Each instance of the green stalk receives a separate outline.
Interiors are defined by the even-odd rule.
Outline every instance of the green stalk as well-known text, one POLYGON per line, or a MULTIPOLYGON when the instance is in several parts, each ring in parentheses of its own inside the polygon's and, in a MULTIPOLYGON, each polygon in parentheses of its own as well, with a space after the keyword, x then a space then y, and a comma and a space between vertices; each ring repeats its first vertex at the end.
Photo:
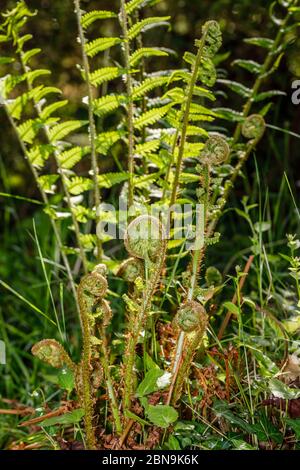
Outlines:
POLYGON ((134 191, 134 120, 134 107, 132 93, 133 88, 132 77, 130 71, 130 47, 128 35, 128 19, 126 11, 126 4, 125 0, 121 0, 120 20, 123 36, 124 44, 124 57, 126 72, 126 84, 128 104, 127 105, 127 116, 128 138, 128 161, 129 183, 129 187, 128 202, 130 208, 133 205, 134 191))
MULTIPOLYGON (((278 48, 281 44, 285 33, 285 27, 293 14, 292 12, 288 12, 279 29, 275 39, 272 47, 267 55, 264 63, 262 67, 262 71, 256 80, 252 89, 251 95, 244 105, 243 112, 243 118, 247 118, 251 111, 254 101, 254 99, 259 91, 269 70, 272 65, 276 52, 278 48)), ((233 146, 238 142, 241 135, 242 123, 238 123, 235 130, 233 138, 233 146)))
MULTIPOLYGON (((188 87, 187 96, 183 117, 182 131, 181 131, 179 147, 177 160, 176 165, 174 180, 172 188, 171 199, 170 205, 173 206, 176 201, 179 182, 180 175, 186 140, 189 121, 189 117, 190 109, 192 102, 194 92, 194 88, 197 82, 198 72, 201 62, 203 55, 203 51, 205 44, 207 33, 207 31, 204 31, 201 39, 192 72, 191 80, 188 87)), ((176 149, 176 145, 178 137, 179 132, 174 139, 173 153, 171 162, 175 160, 174 154, 176 149)))
POLYGON ((109 366, 109 362, 107 346, 105 332, 103 328, 99 328, 100 337, 102 342, 101 341, 101 345, 102 355, 100 359, 104 372, 108 394, 111 406, 112 413, 114 420, 116 428, 117 434, 121 435, 123 431, 120 417, 119 412, 119 408, 114 389, 111 377, 109 366))
MULTIPOLYGON (((78 29, 82 53, 82 57, 88 96, 89 131, 91 151, 91 157, 94 188, 94 203, 96 210, 96 224, 100 221, 98 210, 101 200, 98 180, 99 172, 97 161, 96 138, 96 127, 94 117, 94 110, 92 88, 90 81, 90 69, 88 57, 85 51, 86 40, 82 26, 82 12, 80 6, 80 0, 74 0, 75 10, 78 25, 78 29)), ((100 262, 102 257, 102 244, 100 238, 97 236, 97 261, 100 262)))
POLYGON ((146 317, 151 306, 151 302, 157 286, 164 263, 166 250, 166 240, 162 240, 162 249, 158 263, 152 267, 153 272, 148 281, 145 292, 143 296, 142 301, 137 313, 136 321, 132 323, 127 349, 126 354, 126 360, 124 376, 124 410, 129 410, 130 408, 133 384, 135 357, 136 356, 135 351, 141 331, 146 321, 146 317))

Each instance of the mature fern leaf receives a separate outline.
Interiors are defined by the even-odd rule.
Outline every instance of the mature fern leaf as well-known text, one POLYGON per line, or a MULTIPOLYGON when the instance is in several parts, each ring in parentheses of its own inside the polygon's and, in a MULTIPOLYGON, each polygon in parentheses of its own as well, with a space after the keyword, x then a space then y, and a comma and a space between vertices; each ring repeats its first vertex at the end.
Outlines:
POLYGON ((124 132, 122 131, 110 131, 108 132, 104 132, 100 134, 98 134, 96 141, 97 152, 103 155, 107 155, 108 152, 113 145, 124 136, 124 132))
POLYGON ((243 114, 232 109, 228 108, 216 108, 213 110, 217 113, 218 117, 223 119, 226 120, 234 122, 242 122, 243 120, 243 114))
POLYGON ((41 111, 40 116, 42 119, 46 119, 52 115, 55 111, 67 105, 68 103, 67 99, 62 101, 58 101, 51 104, 47 106, 41 111))
POLYGON ((85 155, 89 153, 90 149, 89 147, 81 147, 77 146, 63 152, 58 155, 58 159, 62 168, 67 169, 72 169, 85 155))
POLYGON ((42 125, 41 121, 38 119, 29 119, 23 123, 18 126, 17 129, 21 139, 25 142, 31 144, 39 131, 41 129, 42 125))
POLYGON ((25 73, 25 76, 28 81, 29 84, 32 85, 34 81, 42 76, 50 75, 51 73, 49 70, 45 69, 37 69, 35 70, 29 71, 25 73))
POLYGON ((102 188, 110 188, 115 185, 123 182, 127 180, 128 180, 129 176, 127 172, 120 172, 118 173, 108 173, 99 175, 98 178, 99 187, 102 188))
POLYGON ((110 95, 97 99, 93 101, 93 109, 95 114, 102 117, 116 110, 119 106, 127 102, 127 97, 124 95, 117 95, 113 94, 115 95, 110 95))
POLYGON ((139 156, 145 157, 149 154, 158 150, 161 142, 160 139, 156 139, 141 144, 137 144, 135 147, 135 154, 139 156))
POLYGON ((76 176, 74 176, 68 180, 67 184, 70 194, 75 195, 79 195, 88 190, 92 189, 93 185, 93 181, 88 178, 76 176))
POLYGON ((92 220, 96 218, 96 214, 95 211, 84 206, 78 204, 74 206, 72 211, 77 221, 81 223, 85 223, 89 220, 92 220))
POLYGON ((59 175, 55 174, 49 174, 47 175, 43 175, 38 178, 38 181, 43 190, 47 193, 53 194, 54 193, 56 188, 55 184, 59 177, 59 175))
POLYGON ((250 38, 244 39, 244 41, 245 43, 257 46, 271 50, 274 44, 274 40, 267 38, 261 38, 255 37, 257 38, 250 38))
POLYGON ((146 18, 138 22, 131 27, 128 32, 128 36, 129 40, 132 40, 136 38, 141 32, 145 32, 147 30, 160 26, 168 26, 169 28, 169 22, 170 18, 171 17, 168 16, 164 17, 152 17, 146 18))
POLYGON ((72 132, 79 129, 80 128, 88 123, 87 121, 71 120, 61 123, 60 123, 51 128, 49 132, 49 138, 51 143, 54 143, 60 140, 61 140, 72 132))
POLYGON ((148 125, 152 125, 154 124, 164 117, 168 112, 173 105, 172 103, 163 106, 159 108, 154 108, 148 111, 147 111, 140 116, 134 120, 134 124, 135 128, 139 130, 148 125))
POLYGON ((280 90, 271 90, 264 92, 260 93, 254 97, 254 101, 259 102, 266 100, 275 96, 286 96, 286 93, 280 90))
POLYGON ((230 89, 244 98, 248 98, 251 96, 252 92, 252 90, 241 84, 241 83, 229 80, 218 79, 218 83, 226 85, 230 89))
POLYGON ((80 240, 82 245, 86 252, 87 251, 92 251, 97 244, 98 239, 96 234, 80 234, 80 240))
POLYGON ((95 71, 90 74, 90 83, 95 86, 98 86, 108 81, 110 81, 116 78, 122 74, 124 72, 118 67, 105 67, 95 71))
POLYGON ((161 48, 142 47, 142 48, 137 49, 131 56, 130 61, 130 65, 131 67, 135 67, 143 58, 152 57, 159 57, 166 56, 166 58, 169 54, 166 49, 165 51, 161 48))
POLYGON ((255 61, 251 60, 246 60, 238 59, 240 60, 235 60, 232 65, 236 65, 252 73, 256 74, 260 74, 262 71, 262 65, 255 61))
POLYGON ((106 11, 94 10, 83 15, 82 20, 82 26, 84 29, 88 28, 91 24, 98 20, 100 20, 112 18, 116 18, 117 14, 111 11, 106 11))
POLYGON ((96 55, 100 52, 108 49, 120 43, 121 41, 122 40, 117 37, 109 37, 105 38, 98 38, 92 41, 87 43, 85 46, 85 50, 87 54, 89 57, 93 57, 96 55))
POLYGON ((125 7, 127 15, 131 15, 135 10, 143 8, 149 3, 153 0, 132 0, 125 4, 127 5, 125 7))
POLYGON ((33 48, 35 49, 31 49, 22 54, 22 59, 24 64, 27 65, 31 58, 40 53, 41 51, 41 49, 39 48, 33 48))
POLYGON ((164 85, 168 83, 170 77, 166 76, 158 76, 156 77, 151 77, 147 78, 139 85, 135 87, 134 87, 132 96, 134 100, 138 99, 144 96, 151 91, 156 88, 164 85))
POLYGON ((44 164, 52 153, 53 153, 53 146, 48 144, 42 144, 33 147, 28 150, 27 155, 32 165, 38 168, 42 168, 44 164))

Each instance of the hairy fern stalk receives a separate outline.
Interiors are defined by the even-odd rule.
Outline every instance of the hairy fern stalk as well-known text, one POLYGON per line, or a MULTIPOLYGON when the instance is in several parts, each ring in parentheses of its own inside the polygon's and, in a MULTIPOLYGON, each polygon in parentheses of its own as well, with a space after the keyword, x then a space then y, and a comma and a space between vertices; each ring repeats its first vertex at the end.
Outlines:
MULTIPOLYGON (((289 44, 289 36, 296 26, 295 15, 299 10, 298 1, 277 2, 286 15, 277 18, 272 5, 271 18, 274 24, 274 39, 252 38, 245 41, 266 51, 263 63, 244 59, 236 60, 233 65, 246 70, 253 78, 251 87, 220 77, 216 65, 222 44, 222 34, 219 24, 213 20, 205 22, 192 50, 184 55, 184 68, 169 70, 167 57, 174 52, 158 45, 149 46, 147 31, 169 29, 170 16, 151 16, 153 0, 114 1, 115 10, 84 11, 86 3, 74 0, 74 13, 78 27, 78 46, 81 51, 80 69, 87 96, 82 97, 86 118, 65 120, 61 111, 69 105, 57 87, 48 84, 50 70, 36 67, 42 50, 33 47, 34 38, 25 32, 38 14, 30 10, 24 1, 17 2, 15 8, 2 15, 1 48, 4 52, 0 92, 7 117, 30 169, 52 227, 64 267, 60 275, 66 272, 82 327, 82 356, 78 364, 74 363, 61 345, 52 339, 44 340, 33 347, 33 355, 59 369, 66 366, 74 376, 74 395, 84 416, 86 448, 93 449, 101 446, 100 428, 106 427, 117 439, 117 447, 124 446, 129 433, 140 426, 156 426, 161 436, 179 417, 189 375, 196 352, 210 342, 207 332, 209 306, 215 293, 206 298, 202 294, 205 280, 201 278, 207 246, 216 245, 220 236, 216 229, 236 180, 264 135, 272 100, 283 92, 267 89, 268 78, 276 71, 289 44), (185 239, 168 242, 162 221, 152 215, 140 213, 140 206, 146 203, 148 210, 163 203, 167 208, 187 199, 192 202, 194 219, 198 203, 203 207, 204 238, 191 252, 185 250, 185 239), (113 258, 107 244, 111 239, 97 230, 104 217, 101 204, 110 188, 126 201, 131 210, 125 237, 125 249, 119 257, 113 258), (115 277, 122 287, 115 294, 124 305, 125 331, 112 331, 117 325, 106 297, 111 294, 106 282, 115 277), (172 351, 165 355, 157 326, 160 319, 171 324, 174 339, 172 351), (227 109, 216 92, 225 89, 237 94, 244 101, 241 109, 227 109), (165 70, 150 72, 156 58, 166 62, 165 70), (97 37, 106 21, 110 24, 111 37, 97 37), (103 161, 114 162, 115 172, 103 173, 103 161), (161 392, 159 404, 152 405, 148 395, 161 392), (85 145, 74 143, 78 132, 86 134, 85 145), (67 235, 62 237, 61 225, 69 227, 67 235), (109 397, 106 412, 103 397, 109 397)), ((174 234, 176 221, 173 217, 169 231, 174 234)), ((113 221, 114 214, 106 214, 113 221)))

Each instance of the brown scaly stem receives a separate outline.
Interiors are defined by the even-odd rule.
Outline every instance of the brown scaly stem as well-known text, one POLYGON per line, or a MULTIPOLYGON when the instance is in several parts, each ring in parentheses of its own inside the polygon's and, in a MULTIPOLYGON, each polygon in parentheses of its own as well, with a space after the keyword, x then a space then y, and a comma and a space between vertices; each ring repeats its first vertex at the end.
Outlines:
MULTIPOLYGON (((99 172, 97 161, 96 138, 96 127, 94 117, 94 111, 92 87, 90 80, 90 68, 88 58, 85 49, 86 41, 82 25, 82 12, 80 6, 80 0, 74 0, 75 10, 78 25, 78 29, 82 53, 82 57, 88 96, 89 129, 89 133, 91 150, 92 169, 94 186, 94 203, 96 210, 96 223, 100 221, 98 211, 101 200, 98 180, 99 172)), ((100 238, 97 236, 97 259, 100 263, 102 256, 102 246, 100 238)))
POLYGON ((151 302, 160 278, 160 275, 163 268, 165 257, 166 247, 166 243, 164 239, 158 264, 153 266, 153 272, 147 284, 146 290, 143 296, 142 303, 138 310, 135 323, 132 325, 126 354, 127 360, 125 365, 124 382, 124 410, 130 410, 133 383, 135 356, 135 350, 142 328, 145 323, 147 314, 151 306, 151 302))
POLYGON ((132 77, 130 71, 130 47, 128 35, 128 19, 126 11, 126 4, 125 0, 121 0, 120 20, 123 34, 124 46, 124 56, 126 72, 126 84, 128 104, 127 107, 127 115, 128 137, 128 162, 129 182, 129 186, 128 203, 130 208, 133 204, 134 192, 134 121, 133 123, 134 115, 134 107, 132 95, 133 84, 132 83, 132 77))

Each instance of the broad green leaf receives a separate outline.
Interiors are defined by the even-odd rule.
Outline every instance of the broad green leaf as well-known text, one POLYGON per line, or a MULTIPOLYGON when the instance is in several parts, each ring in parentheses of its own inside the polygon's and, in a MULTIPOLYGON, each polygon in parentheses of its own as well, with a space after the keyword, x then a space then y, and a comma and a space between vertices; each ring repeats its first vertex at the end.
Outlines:
POLYGON ((240 312, 238 307, 233 303, 228 301, 229 302, 224 302, 223 307, 227 310, 234 314, 234 315, 239 316, 239 314, 240 312))
POLYGON ((84 415, 84 410, 82 409, 77 409, 75 410, 67 413, 63 415, 46 419, 38 424, 41 426, 44 427, 59 425, 71 425, 79 423, 82 419, 84 415))
POLYGON ((61 388, 62 388, 68 391, 69 394, 74 388, 75 387, 75 383, 74 374, 72 370, 65 368, 67 369, 62 369, 58 375, 58 382, 61 388))
POLYGON ((142 397, 154 392, 155 391, 157 391, 159 387, 157 385, 157 379, 163 375, 164 373, 165 372, 159 369, 155 368, 150 370, 145 374, 145 376, 143 380, 139 385, 136 393, 138 397, 142 397))
POLYGON ((178 413, 172 406, 166 405, 158 405, 154 406, 149 404, 145 409, 146 415, 149 420, 156 426, 163 428, 167 428, 178 419, 178 413))
POLYGON ((286 422, 291 429, 295 432, 297 438, 300 439, 300 419, 294 419, 286 418, 286 422))
POLYGON ((272 378, 269 382, 269 388, 271 392, 276 398, 280 398, 288 400, 299 399, 300 397, 300 390, 298 389, 293 389, 289 387, 278 379, 272 378))
POLYGON ((149 125, 154 124, 164 117, 168 112, 172 106, 174 104, 168 104, 158 108, 154 108, 148 111, 147 111, 140 116, 134 120, 134 124, 135 128, 139 130, 149 125))

